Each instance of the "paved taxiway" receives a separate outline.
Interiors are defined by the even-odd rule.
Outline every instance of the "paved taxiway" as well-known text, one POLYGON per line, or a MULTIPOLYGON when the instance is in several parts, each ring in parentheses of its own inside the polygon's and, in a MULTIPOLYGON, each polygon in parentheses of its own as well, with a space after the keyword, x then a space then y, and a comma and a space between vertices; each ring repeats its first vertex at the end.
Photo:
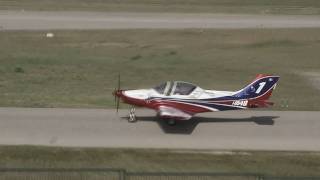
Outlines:
POLYGON ((33 145, 64 146, 89 147, 124 147, 147 148, 162 148, 213 149, 226 150, 235 149, 258 150, 297 150, 316 151, 320 150, 320 112, 266 111, 234 111, 200 114, 192 120, 182 123, 178 123, 176 127, 171 127, 154 118, 155 113, 150 110, 137 110, 137 114, 139 121, 136 123, 128 123, 125 117, 128 110, 121 110, 117 117, 115 110, 97 109, 72 109, 4 108, 0 108, 0 144, 5 145, 20 145, 24 144, 33 145))
POLYGON ((244 15, 212 14, 172 13, 127 13, 123 12, 119 13, 85 12, 66 12, 62 11, 57 12, 35 11, 0 11, 0 29, 5 30, 36 30, 59 29, 118 29, 141 28, 164 28, 169 29, 192 28, 286 28, 309 27, 320 27, 320 16, 276 15, 244 15))

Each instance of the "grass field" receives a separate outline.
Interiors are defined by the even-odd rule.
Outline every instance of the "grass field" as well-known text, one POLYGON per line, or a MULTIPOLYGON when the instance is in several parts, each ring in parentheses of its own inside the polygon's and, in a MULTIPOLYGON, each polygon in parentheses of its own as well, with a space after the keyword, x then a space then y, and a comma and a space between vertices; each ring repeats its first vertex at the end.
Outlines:
POLYGON ((192 82, 206 89, 231 90, 238 90, 253 79, 257 73, 265 73, 281 75, 281 79, 272 99, 276 104, 273 109, 284 110, 320 110, 320 92, 319 88, 320 66, 320 29, 253 29, 231 30, 209 30, 192 29, 188 30, 118 30, 96 31, 54 31, 55 37, 49 38, 45 37, 46 32, 38 31, 0 31, 0 106, 37 107, 73 107, 110 108, 114 106, 114 99, 111 94, 115 86, 117 74, 121 72, 122 88, 147 88, 167 80, 182 80, 192 82))
POLYGON ((237 0, 120 0, 67 0, 69 1, 61 0, 24 0, 22 1, 10 0, 0 1, 0 9, 3 10, 65 10, 88 11, 109 11, 150 12, 192 12, 223 13, 268 14, 320 14, 320 1, 316 0, 237 0))
POLYGON ((30 168, 34 167, 51 168, 55 167, 84 168, 92 167, 123 168, 131 172, 143 171, 150 172, 242 172, 260 173, 272 176, 320 176, 320 154, 309 152, 230 152, 200 151, 187 151, 136 149, 119 149, 77 148, 38 147, 28 146, 0 146, 0 167, 25 167, 30 168))

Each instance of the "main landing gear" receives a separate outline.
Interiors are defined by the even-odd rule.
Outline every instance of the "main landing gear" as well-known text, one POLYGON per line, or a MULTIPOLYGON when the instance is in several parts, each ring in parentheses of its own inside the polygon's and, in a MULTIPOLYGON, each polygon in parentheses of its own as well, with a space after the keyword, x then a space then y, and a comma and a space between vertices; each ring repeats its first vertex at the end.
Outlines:
POLYGON ((173 126, 176 125, 176 120, 174 119, 169 119, 168 118, 167 123, 169 126, 173 126))
MULTIPOLYGON (((135 109, 133 106, 130 110, 128 117, 128 122, 133 123, 137 122, 137 119, 135 113, 135 109)), ((166 119, 162 119, 166 121, 167 125, 171 126, 175 126, 176 124, 176 119, 172 118, 168 118, 166 119)))
POLYGON ((133 106, 130 110, 129 117, 128 118, 128 122, 134 123, 132 122, 137 122, 136 116, 135 113, 135 109, 133 106))

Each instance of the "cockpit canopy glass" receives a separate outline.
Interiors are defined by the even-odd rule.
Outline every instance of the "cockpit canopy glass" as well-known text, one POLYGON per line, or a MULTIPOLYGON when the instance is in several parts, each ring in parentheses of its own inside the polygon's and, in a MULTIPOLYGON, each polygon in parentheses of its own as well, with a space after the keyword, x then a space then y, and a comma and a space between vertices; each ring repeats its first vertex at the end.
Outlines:
POLYGON ((184 82, 176 82, 176 86, 173 93, 175 95, 188 95, 192 93, 196 88, 196 86, 192 84, 184 82))
POLYGON ((165 88, 166 90, 167 82, 165 82, 161 84, 153 88, 153 89, 159 93, 160 94, 164 94, 165 88))
POLYGON ((186 82, 181 82, 177 81, 173 82, 169 81, 164 83, 163 83, 153 88, 154 90, 160 94, 163 94, 167 96, 174 95, 188 95, 192 93, 196 88, 197 86, 194 85, 186 82))

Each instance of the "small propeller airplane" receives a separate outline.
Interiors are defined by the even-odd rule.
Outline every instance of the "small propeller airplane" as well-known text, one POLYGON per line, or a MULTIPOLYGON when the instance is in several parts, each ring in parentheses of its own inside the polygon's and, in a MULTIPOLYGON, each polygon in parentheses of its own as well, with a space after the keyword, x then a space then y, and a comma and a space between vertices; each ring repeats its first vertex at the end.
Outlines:
POLYGON ((198 113, 232 110, 239 110, 251 108, 259 108, 272 106, 274 104, 268 101, 280 77, 278 76, 259 74, 251 83, 240 90, 236 91, 227 91, 207 90, 200 88, 200 87, 190 83, 181 81, 167 81, 153 88, 148 89, 128 90, 120 90, 120 74, 118 80, 118 88, 112 93, 115 97, 117 112, 118 112, 120 99, 125 103, 133 105, 130 111, 128 122, 137 122, 134 106, 149 108, 155 110, 160 118, 166 120, 169 125, 174 125, 177 120, 188 120, 198 113))

